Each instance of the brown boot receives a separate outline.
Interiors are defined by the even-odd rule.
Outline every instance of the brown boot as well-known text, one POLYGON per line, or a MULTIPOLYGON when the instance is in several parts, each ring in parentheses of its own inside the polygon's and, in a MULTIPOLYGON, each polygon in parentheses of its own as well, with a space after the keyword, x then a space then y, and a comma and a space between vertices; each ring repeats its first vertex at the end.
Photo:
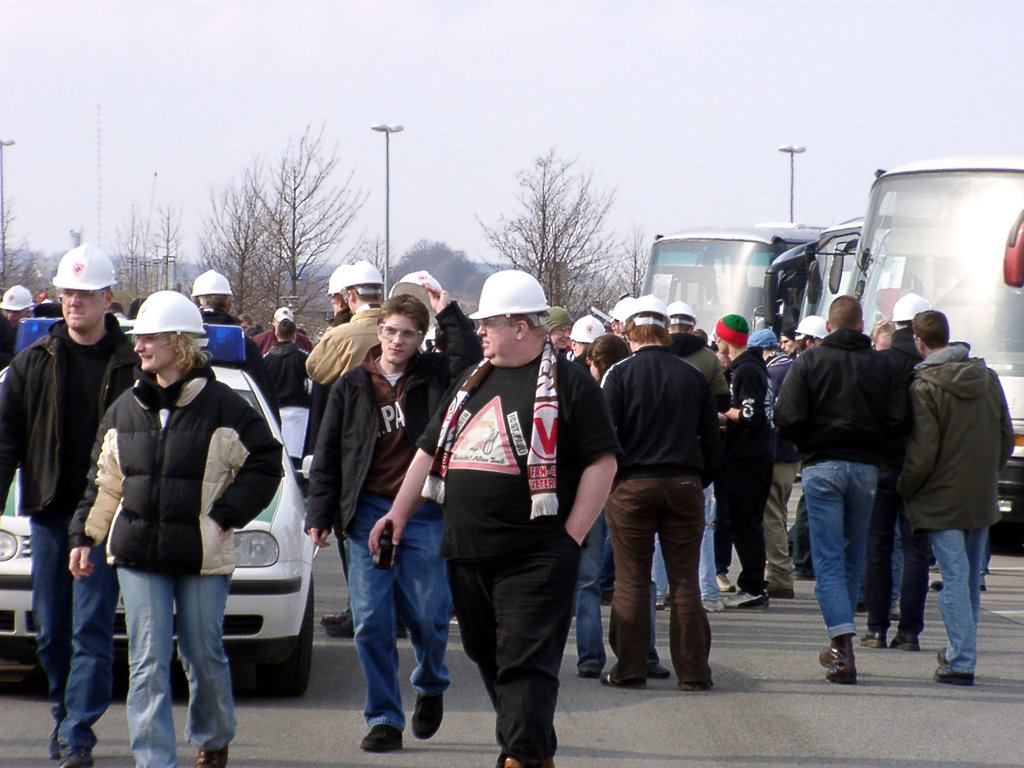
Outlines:
POLYGON ((829 646, 820 653, 819 660, 822 666, 826 668, 826 681, 842 684, 853 684, 857 683, 855 661, 852 640, 855 635, 851 633, 832 637, 829 646))
MULTIPOLYGON (((524 764, 512 757, 505 757, 504 768, 525 768, 524 764)), ((549 758, 543 763, 541 768, 555 768, 555 766, 553 758, 549 758)))
POLYGON ((228 747, 226 746, 218 750, 208 750, 200 749, 195 760, 195 768, 223 768, 227 765, 228 759, 228 747))

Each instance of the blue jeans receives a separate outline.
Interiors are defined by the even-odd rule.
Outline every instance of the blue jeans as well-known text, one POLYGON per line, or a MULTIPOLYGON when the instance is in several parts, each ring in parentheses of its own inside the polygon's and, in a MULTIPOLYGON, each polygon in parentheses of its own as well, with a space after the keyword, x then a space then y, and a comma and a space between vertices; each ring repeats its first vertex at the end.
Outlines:
MULTIPOLYGON (((603 510, 591 528, 581 552, 575 607, 576 625, 577 669, 584 666, 596 665, 603 669, 607 660, 603 637, 600 581, 604 542, 607 536, 607 526, 603 510)), ((655 603, 652 589, 651 608, 651 634, 648 650, 648 663, 660 664, 660 657, 656 649, 655 630, 655 603)))
POLYGON ((391 509, 392 499, 363 492, 359 497, 355 515, 349 527, 350 555, 348 579, 357 653, 367 685, 364 716, 368 725, 387 724, 402 731, 405 724, 398 675, 398 656, 396 640, 396 618, 407 627, 417 662, 409 680, 417 694, 429 696, 441 695, 450 685, 450 676, 445 660, 452 607, 445 563, 439 555, 443 527, 442 509, 435 502, 427 501, 408 520, 391 569, 379 569, 373 566, 368 547, 368 535, 374 524, 391 509))
POLYGON ((655 538, 655 548, 652 563, 652 580, 655 585, 656 597, 664 602, 665 596, 668 590, 668 577, 659 537, 656 533, 655 538))
POLYGON ((806 502, 810 534, 811 549, 816 578, 815 592, 830 638, 856 632, 854 616, 859 596, 865 558, 867 537, 877 484, 878 467, 867 464, 836 460, 829 460, 803 467, 803 491, 806 502))
POLYGON ((720 600, 720 592, 716 577, 715 550, 715 532, 716 507, 713 486, 709 486, 704 489, 704 504, 705 526, 700 548, 699 579, 702 600, 714 602, 720 600))
POLYGON ((59 741, 65 745, 93 748, 97 740, 92 728, 107 709, 112 696, 113 625, 118 593, 116 572, 105 561, 105 545, 93 547, 89 557, 95 568, 89 578, 74 581, 69 571, 68 517, 30 519, 33 588, 32 599, 33 619, 37 628, 37 655, 48 679, 51 710, 59 730, 59 741))
POLYGON ((122 567, 117 570, 124 602, 129 642, 129 688, 126 705, 131 750, 138 768, 176 768, 178 764, 175 734, 172 716, 171 661, 174 648, 173 634, 177 632, 179 656, 190 684, 185 731, 186 740, 199 749, 217 750, 227 746, 234 737, 236 724, 229 663, 223 647, 223 625, 225 606, 230 584, 230 575, 190 575, 148 572, 122 567))
POLYGON ((958 672, 974 673, 977 659, 977 627, 980 603, 980 578, 984 560, 988 528, 976 528, 967 530, 933 530, 928 532, 928 537, 941 573, 943 585, 937 599, 949 641, 946 651, 947 660, 951 669, 958 672))

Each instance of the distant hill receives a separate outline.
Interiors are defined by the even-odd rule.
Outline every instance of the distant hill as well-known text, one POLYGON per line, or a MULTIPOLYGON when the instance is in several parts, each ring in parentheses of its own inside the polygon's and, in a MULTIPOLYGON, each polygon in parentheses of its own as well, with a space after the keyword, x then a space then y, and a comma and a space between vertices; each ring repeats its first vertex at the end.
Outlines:
POLYGON ((425 269, 438 280, 467 313, 476 309, 481 288, 487 277, 494 271, 491 267, 469 260, 463 251, 455 251, 444 243, 421 240, 403 255, 391 271, 392 279, 395 283, 405 274, 425 269))

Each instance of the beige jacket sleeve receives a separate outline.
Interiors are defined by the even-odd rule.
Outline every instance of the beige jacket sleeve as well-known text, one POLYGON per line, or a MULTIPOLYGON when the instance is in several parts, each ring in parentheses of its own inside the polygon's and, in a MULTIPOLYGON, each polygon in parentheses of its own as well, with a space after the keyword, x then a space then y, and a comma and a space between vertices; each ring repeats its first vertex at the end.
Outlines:
POLYGON ((114 519, 121 506, 123 475, 121 471, 117 444, 117 431, 109 428, 104 436, 101 450, 97 462, 97 471, 95 483, 97 488, 96 496, 86 518, 84 530, 86 535, 96 543, 102 542, 107 535, 114 519))

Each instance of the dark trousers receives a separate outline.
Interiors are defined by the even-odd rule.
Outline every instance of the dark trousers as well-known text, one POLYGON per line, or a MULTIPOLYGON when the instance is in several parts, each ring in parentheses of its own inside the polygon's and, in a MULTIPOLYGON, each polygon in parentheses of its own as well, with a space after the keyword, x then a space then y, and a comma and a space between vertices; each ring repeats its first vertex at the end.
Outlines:
MULTIPOLYGON (((753 595, 759 595, 765 592, 765 573, 766 553, 763 529, 763 514, 770 490, 773 464, 769 456, 761 460, 741 460, 729 462, 721 466, 720 475, 724 480, 725 498, 733 545, 741 563, 741 571, 736 583, 738 590, 753 595)), ((719 497, 719 512, 721 508, 722 497, 719 497)))
POLYGON ((568 534, 560 536, 542 551, 485 561, 448 561, 448 572, 454 610, 457 615, 463 647, 468 657, 476 664, 496 714, 496 734, 502 757, 513 757, 531 768, 536 768, 556 753, 557 741, 553 722, 559 685, 559 673, 573 611, 580 556, 580 549, 568 534))
POLYGON ((798 501, 794 523, 788 532, 791 556, 795 574, 814 577, 814 571, 811 553, 808 518, 805 498, 802 493, 798 501))
POLYGON ((880 468, 874 505, 869 530, 864 575, 864 592, 868 615, 868 631, 886 633, 889 627, 893 585, 892 566, 895 525, 900 526, 903 561, 898 628, 900 634, 917 636, 923 631, 925 602, 928 588, 928 560, 929 548, 927 534, 914 535, 902 500, 896 490, 897 474, 880 468))
POLYGON ((702 605, 699 583, 700 545, 704 529, 704 499, 699 477, 682 476, 670 478, 633 478, 618 482, 606 503, 606 520, 612 537, 617 577, 611 612, 609 642, 618 660, 610 674, 619 679, 644 679, 647 675, 647 652, 651 629, 650 597, 651 591, 651 568, 655 532, 659 535, 668 577, 671 604, 669 644, 673 666, 680 681, 711 684, 709 660, 711 637, 710 624, 702 605))

